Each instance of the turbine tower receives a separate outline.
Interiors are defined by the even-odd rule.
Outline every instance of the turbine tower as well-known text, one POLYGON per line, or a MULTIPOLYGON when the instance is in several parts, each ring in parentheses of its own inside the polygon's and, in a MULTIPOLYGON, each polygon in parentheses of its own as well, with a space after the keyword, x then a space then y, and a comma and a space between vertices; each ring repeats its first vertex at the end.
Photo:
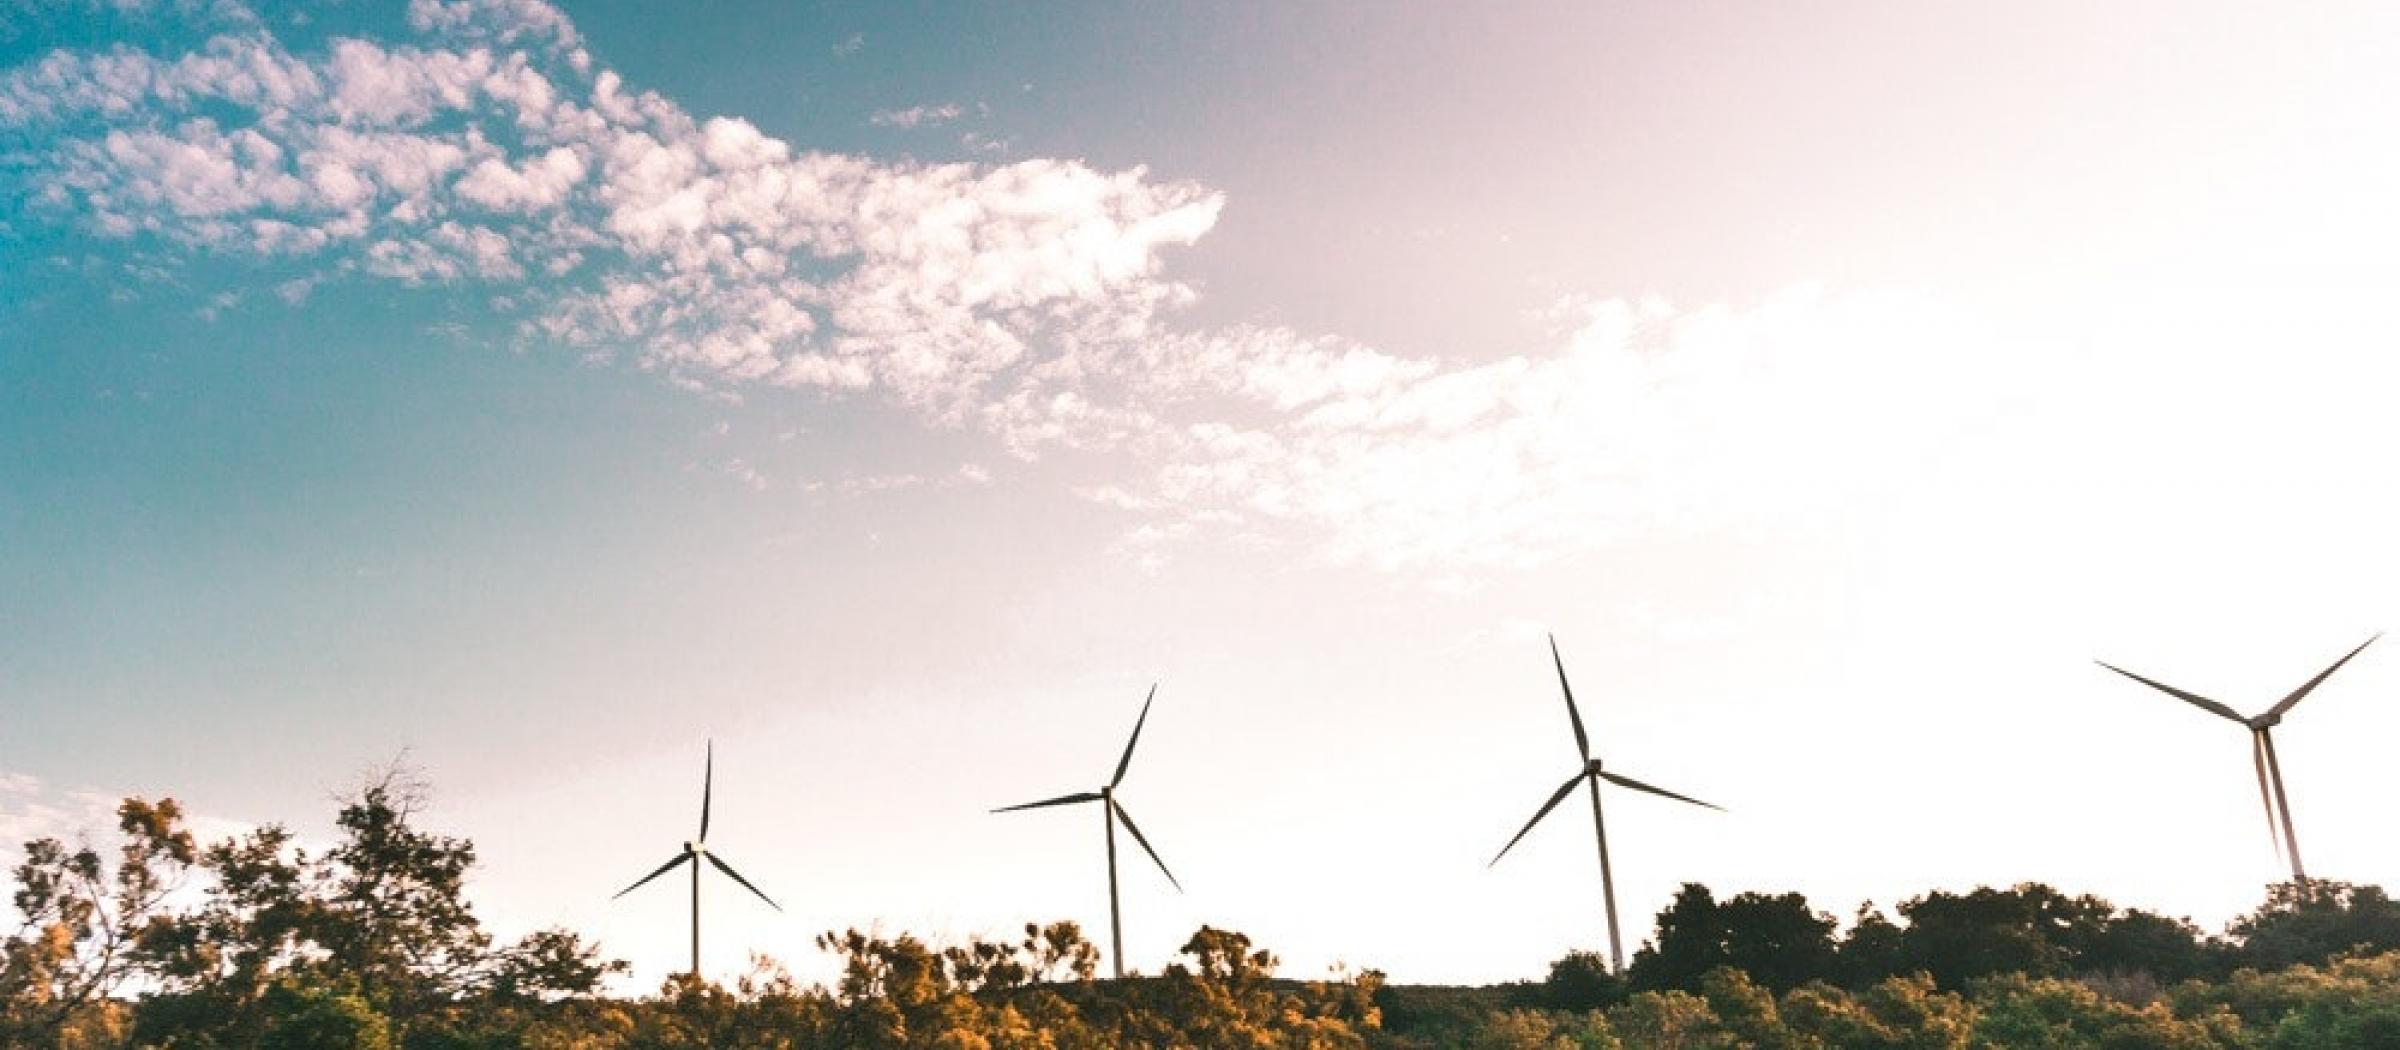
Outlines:
POLYGON ((684 843, 681 850, 670 860, 612 897, 618 899, 665 874, 680 865, 691 864, 691 974, 696 982, 700 976, 700 910, 701 860, 705 860, 780 913, 781 907, 706 846, 713 786, 713 740, 708 744, 702 805, 698 837, 684 843))
POLYGON ((1550 645, 1583 767, 1564 782, 1491 862, 1492 867, 1580 784, 1588 785, 1594 820, 1613 972, 1622 973, 1625 967, 1609 854, 1602 811, 1600 782, 1604 780, 1615 785, 1723 812, 1723 808, 1603 770, 1603 762, 1594 756, 1552 635, 1550 645))
POLYGON ((2247 727, 2251 738, 2254 768, 2271 842, 2281 857, 2289 858, 2294 882, 2305 884, 2308 880, 2297 843, 2290 808, 2271 731, 2292 708, 2340 668, 2381 636, 2377 633, 2262 713, 2247 719, 2227 704, 2153 680, 2099 660, 2100 666, 2182 700, 2208 712, 2247 727))
POLYGON ((1118 885, 1115 831, 1117 822, 1121 820, 1134 839, 1180 893, 1180 885, 1117 798, 1116 789, 1124 779, 1157 687, 1153 684, 1127 745, 1110 781, 1096 792, 1088 791, 992 810, 996 813, 1099 802, 1104 816, 1111 927, 1112 961, 1115 978, 1122 979, 1125 975, 1124 955, 1118 885))

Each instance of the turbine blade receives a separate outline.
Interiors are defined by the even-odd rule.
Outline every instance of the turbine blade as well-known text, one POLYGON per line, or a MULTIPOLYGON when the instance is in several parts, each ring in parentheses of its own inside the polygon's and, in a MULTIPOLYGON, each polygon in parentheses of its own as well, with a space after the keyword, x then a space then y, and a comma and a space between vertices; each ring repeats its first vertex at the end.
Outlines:
POLYGON ((2263 719, 2269 723, 2287 712, 2336 671, 2381 636, 2379 632, 2297 689, 2269 710, 2263 719))
POLYGON ((701 816, 699 834, 696 841, 705 842, 710 824, 711 800, 713 789, 713 740, 707 744, 707 755, 704 779, 703 810, 701 816))
POLYGON ((702 854, 711 864, 778 911, 782 911, 781 907, 720 858, 712 852, 702 854))
POLYGON ((1156 691, 1157 685, 1153 683, 1136 724, 1110 784, 1111 789, 1118 786, 1127 774, 1130 762, 1156 691))
POLYGON ((1097 792, 1082 792, 1075 794, 991 810, 995 813, 1000 813, 1073 804, 1099 800, 1102 796, 1097 792))
POLYGON ((1497 862, 1531 831, 1535 825, 1552 811, 1584 778, 1587 774, 1579 772, 1564 783, 1542 806, 1524 826, 1491 861, 1489 866, 1496 866, 1497 862))
POLYGON ((691 854, 687 852, 679 854, 649 874, 612 896, 612 900, 619 898, 657 878, 690 859, 691 854))
POLYGON ((2104 661, 2094 661, 2102 667, 2180 699, 2200 708, 2230 720, 2247 725, 2249 721, 2227 705, 2119 668, 2104 661))
POLYGON ((2271 843, 2279 860, 2283 855, 2281 837, 2277 829, 2274 806, 2269 784, 2264 741, 2255 730, 2252 735, 2254 768, 2262 801, 2262 805, 2271 843))
POLYGON ((1570 717, 1580 756, 1588 762, 1591 757, 1591 750, 1586 731, 1579 714, 1553 634, 1549 640, 1562 690, 1570 717))
POLYGON ((1180 883, 1164 863, 1122 805, 1111 798, 1110 804, 1114 807, 1116 814, 1135 840, 1149 856, 1179 892, 1183 892, 1180 883))
POLYGON ((1724 812, 1725 808, 1672 792, 1619 775, 1602 771, 1598 775, 1614 784, 1624 787, 1724 812))

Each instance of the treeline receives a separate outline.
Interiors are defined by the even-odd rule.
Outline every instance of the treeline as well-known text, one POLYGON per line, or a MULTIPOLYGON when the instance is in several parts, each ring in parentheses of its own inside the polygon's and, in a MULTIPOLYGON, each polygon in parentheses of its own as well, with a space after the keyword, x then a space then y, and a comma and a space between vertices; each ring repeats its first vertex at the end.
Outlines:
POLYGON ((1276 958, 1238 933, 1202 928, 1161 975, 1117 982, 1095 980, 1099 952, 1071 922, 1026 928, 1022 938, 942 947, 850 931, 819 938, 843 965, 831 986, 803 986, 766 959, 730 986, 673 978, 648 997, 608 997, 602 985, 625 967, 563 929, 502 943, 483 929, 463 891, 474 846, 417 827, 418 793, 385 777, 341 805, 332 846, 305 851, 279 826, 204 846, 193 839, 174 801, 127 800, 118 810, 120 841, 109 849, 33 841, 13 871, 20 926, 0 947, 0 1047, 108 1050, 125 1047, 386 1050, 693 1048, 1040 1048, 1537 1048, 2400 1047, 2400 909, 2377 888, 2326 882, 2282 886, 2220 936, 2189 923, 2035 885, 1927 895, 1841 923, 1795 894, 1717 897, 1701 885, 1684 887, 1621 979, 1586 952, 1559 959, 1544 980, 1477 988, 1388 986, 1374 970, 1300 982, 1276 978, 1276 958))
POLYGON ((1394 1048, 1967 1048, 1972 1047, 2133 1048, 2400 1048, 2400 908, 2377 887, 2316 880, 2275 885, 2261 907, 2212 936, 2183 921, 2036 884, 1927 894, 1897 905, 1898 920, 1863 906, 1846 929, 1797 894, 1743 893, 1720 902, 1707 887, 1687 884, 1658 918, 1655 934, 1618 979, 1596 953, 1575 952, 1553 963, 1546 980, 1483 988, 1388 987, 1378 992, 1382 1028, 1365 1045, 1394 1048))

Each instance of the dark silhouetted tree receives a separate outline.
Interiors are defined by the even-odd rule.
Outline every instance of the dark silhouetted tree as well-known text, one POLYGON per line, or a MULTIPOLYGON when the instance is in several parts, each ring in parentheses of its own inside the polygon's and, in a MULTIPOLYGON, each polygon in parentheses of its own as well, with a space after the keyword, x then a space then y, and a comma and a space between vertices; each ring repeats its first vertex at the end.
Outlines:
POLYGON ((1621 1000, 1625 994, 1623 982, 1609 971, 1604 957, 1595 951, 1573 951, 1553 962, 1542 986, 1542 1004, 1551 1009, 1578 1012, 1600 1009, 1621 1000))
POLYGON ((2229 931, 2240 943, 2239 958, 2243 964, 2268 970, 2303 963, 2321 963, 2345 952, 2370 952, 2400 949, 2400 907, 2380 887, 2327 880, 2311 880, 2306 883, 2283 882, 2270 886, 2268 900, 2257 910, 2234 921, 2229 931))
POLYGON ((1850 927, 1837 947, 1834 968, 1839 983, 1850 988, 1864 988, 1903 973, 1902 947, 1903 931, 1870 902, 1861 904, 1850 927))
POLYGON ((1720 903, 1704 885, 1686 884, 1669 907, 1659 914, 1655 942, 1638 952, 1627 974, 1630 988, 1649 990, 1676 988, 1697 991, 1704 976, 1718 967, 1737 968, 1771 991, 1780 992, 1810 981, 1833 976, 1836 954, 1834 917, 1811 910, 1802 894, 1743 893, 1720 903))
POLYGON ((2074 945, 2089 941, 2114 908, 2095 897, 2069 897, 2041 884, 2029 883, 2003 890, 1980 888, 1963 895, 1937 891, 1901 904, 1899 910, 1908 923, 1902 931, 1900 961, 1903 970, 1928 972, 1944 988, 1960 988, 1970 978, 2011 972, 2045 977, 2071 971, 2074 945))

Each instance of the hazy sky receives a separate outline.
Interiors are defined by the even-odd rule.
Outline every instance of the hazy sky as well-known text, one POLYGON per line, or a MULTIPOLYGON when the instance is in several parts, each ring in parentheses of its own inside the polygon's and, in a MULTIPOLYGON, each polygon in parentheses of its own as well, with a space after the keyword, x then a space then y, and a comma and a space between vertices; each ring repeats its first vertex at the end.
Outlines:
MULTIPOLYGON (((718 742, 716 846, 789 912, 710 888, 708 968, 728 977, 757 949, 820 976, 815 932, 868 923, 947 939, 1068 917, 1105 936, 1100 830, 1089 809, 988 816, 989 807, 1099 786, 1151 682, 1162 686, 1124 797, 1189 893, 1136 866, 1124 880, 1131 961, 1154 972, 1200 922, 1246 930, 1304 976, 1340 961, 1423 982, 1529 978, 1566 949, 1604 945, 1588 819, 1568 808, 1491 871, 1484 864, 1575 762, 1542 634, 1554 630, 1610 768, 1729 807, 1722 815, 1620 792, 1609 804, 1621 903, 1638 932, 1681 882, 1805 893, 1836 914, 1928 889, 2036 879, 2221 925, 2277 875, 2238 729, 2095 669, 2096 656, 2256 710, 2400 615, 2394 281, 2400 278, 2400 12, 2385 5, 1573 5, 1427 10, 1281 5, 700 5, 453 0, 251 9, 234 0, 10 0, 0 22, 0 840, 77 829, 122 793, 175 794, 217 831, 278 819, 322 838, 334 794, 403 750, 437 787, 429 822, 478 842, 477 900, 503 931, 565 922, 633 961, 643 987, 682 963, 685 903, 673 886, 607 901, 692 834, 704 740, 718 742)), ((2313 873, 2400 882, 2387 755, 2400 726, 2400 654, 2373 647, 2294 713, 2278 741, 2313 873)))

